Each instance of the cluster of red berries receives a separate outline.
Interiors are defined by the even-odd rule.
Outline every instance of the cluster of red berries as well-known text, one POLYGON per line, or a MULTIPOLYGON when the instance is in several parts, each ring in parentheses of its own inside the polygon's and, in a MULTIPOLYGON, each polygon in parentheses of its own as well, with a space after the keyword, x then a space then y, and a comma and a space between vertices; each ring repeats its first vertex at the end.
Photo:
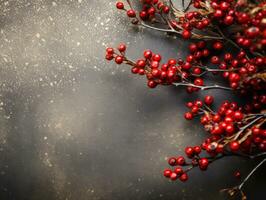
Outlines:
POLYGON ((134 24, 138 24, 139 20, 137 16, 138 15, 140 19, 144 21, 148 20, 153 21, 155 18, 156 13, 159 14, 168 14, 170 10, 169 6, 167 6, 164 2, 157 0, 142 0, 142 10, 138 12, 132 8, 131 4, 129 5, 130 7, 130 9, 125 9, 124 3, 122 2, 117 2, 116 5, 117 9, 124 10, 126 11, 128 17, 133 19, 132 22, 134 24))
POLYGON ((187 181, 188 179, 188 172, 193 168, 197 167, 203 171, 207 170, 207 169, 209 165, 211 161, 212 163, 212 158, 201 157, 200 154, 202 150, 203 149, 199 146, 196 146, 192 147, 186 147, 185 149, 185 153, 187 157, 187 160, 186 158, 182 156, 174 157, 170 157, 168 160, 168 164, 173 167, 175 168, 172 170, 168 168, 164 170, 164 177, 169 178, 173 181, 177 180, 178 179, 183 182, 187 181))
POLYGON ((208 70, 202 66, 202 63, 210 60, 210 63, 217 67, 210 70, 215 74, 220 72, 223 77, 229 80, 230 86, 233 90, 239 90, 242 94, 246 94, 250 91, 256 90, 257 91, 262 91, 266 89, 266 85, 263 79, 263 76, 255 75, 261 71, 266 63, 266 57, 256 57, 249 59, 244 51, 240 51, 235 57, 230 53, 226 53, 222 56, 211 55, 211 53, 219 53, 224 48, 222 43, 219 41, 214 41, 209 48, 203 40, 198 42, 189 44, 189 48, 190 54, 186 57, 185 61, 181 59, 169 59, 168 62, 161 64, 162 58, 160 54, 156 54, 149 50, 145 50, 143 54, 143 58, 141 58, 135 62, 128 60, 125 56, 126 46, 121 43, 117 49, 119 53, 116 53, 113 48, 107 48, 106 60, 110 60, 114 59, 117 64, 125 63, 133 66, 131 70, 133 74, 146 75, 148 81, 147 84, 150 88, 154 88, 158 85, 170 85, 174 83, 183 82, 187 83, 187 91, 190 93, 195 91, 199 91, 201 86, 204 86, 204 81, 203 76, 208 70))
MULTIPOLYGON (((184 117, 188 120, 192 120, 196 116, 201 115, 200 122, 211 135, 202 145, 205 150, 212 155, 224 152, 224 147, 228 144, 231 151, 237 151, 241 148, 242 151, 249 152, 253 148, 258 148, 262 151, 266 151, 266 140, 265 129, 261 129, 257 127, 260 131, 259 130, 260 135, 254 135, 250 133, 246 134, 247 132, 243 131, 243 127, 248 123, 260 116, 261 115, 253 115, 255 107, 252 109, 251 105, 242 107, 236 103, 227 101, 223 103, 219 108, 217 112, 212 111, 210 107, 213 102, 213 97, 208 95, 204 99, 203 101, 198 100, 194 102, 188 102, 187 106, 190 110, 189 112, 185 113, 184 117), (225 143, 221 142, 222 140, 230 138, 230 143, 225 143), (239 133, 238 137, 234 136, 239 133), (218 140, 221 143, 217 143, 218 140), (237 140, 232 140, 235 138, 237 140)), ((262 95, 263 96, 259 97, 263 102, 266 97, 266 95, 262 95)), ((260 104, 260 108, 265 107, 265 102, 264 104, 260 104)), ((250 125, 250 130, 254 128, 250 125)))
POLYGON ((241 12, 237 12, 236 15, 240 24, 244 25, 245 28, 244 31, 238 33, 237 36, 237 40, 236 40, 239 45, 244 48, 249 48, 251 52, 258 51, 265 49, 266 45, 266 24, 265 20, 266 14, 266 5, 265 3, 260 5, 261 10, 260 8, 259 11, 253 16, 251 16, 250 13, 241 12))
POLYGON ((217 65, 217 67, 221 70, 225 70, 222 74, 223 77, 229 80, 230 86, 232 89, 237 90, 235 89, 240 89, 242 93, 245 93, 246 91, 251 89, 260 90, 266 89, 265 85, 260 77, 256 77, 252 75, 256 74, 256 73, 261 71, 263 67, 266 63, 266 57, 254 57, 253 59, 249 59, 244 51, 240 51, 237 56, 234 57, 231 53, 225 53, 222 58, 217 57, 219 56, 212 56, 211 61, 211 63, 217 65))
MULTIPOLYGON (((236 40, 239 45, 245 48, 250 48, 251 51, 255 51, 260 50, 265 48, 266 44, 266 27, 265 18, 266 14, 265 3, 261 3, 256 9, 255 15, 248 11, 241 11, 247 6, 248 1, 221 0, 211 0, 210 5, 213 10, 206 19, 209 20, 218 22, 220 24, 229 26, 233 24, 238 24, 246 28, 242 31, 240 30, 236 35, 237 40, 236 40)), ((195 0, 193 4, 195 8, 200 9, 204 9, 202 5, 203 0, 195 0)))
POLYGON ((109 47, 109 48, 106 49, 106 56, 105 58, 110 61, 111 60, 113 60, 114 59, 117 64, 121 64, 125 61, 125 57, 124 54, 126 50, 126 45, 124 44, 120 44, 117 49, 119 52, 119 54, 116 53, 114 48, 109 47))
MULTIPOLYGON (((146 75, 147 79, 147 83, 148 87, 153 88, 160 84, 163 85, 170 85, 174 83, 182 82, 182 80, 186 80, 188 84, 187 89, 188 92, 198 91, 200 88, 194 86, 204 86, 203 78, 197 76, 201 70, 201 69, 197 67, 193 67, 191 63, 193 61, 188 59, 187 57, 187 61, 173 59, 169 59, 168 62, 161 64, 162 58, 160 54, 156 54, 149 50, 145 50, 143 53, 143 58, 138 59, 136 62, 130 61, 125 57, 125 53, 126 47, 123 43, 118 48, 119 54, 115 53, 113 48, 106 48, 107 55, 106 53, 106 59, 109 60, 115 59, 116 64, 120 64, 125 63, 132 66, 131 71, 133 74, 146 75), (190 86, 190 81, 193 83, 190 86)), ((198 44, 199 48, 203 48, 206 42, 199 42, 198 44)), ((202 50, 207 52, 207 49, 202 50)))
POLYGON ((266 85, 260 76, 254 76, 254 74, 261 72, 266 64, 266 57, 257 56, 251 59, 248 58, 246 53, 242 50, 235 56, 230 53, 224 53, 223 56, 211 55, 217 53, 221 54, 221 52, 224 48, 222 42, 218 41, 214 41, 211 46, 207 47, 205 41, 198 41, 200 42, 190 44, 189 47, 190 54, 186 58, 186 64, 191 69, 190 74, 196 76, 201 76, 207 68, 201 67, 202 63, 208 61, 216 67, 210 70, 215 74, 222 71, 221 75, 225 78, 229 80, 230 86, 233 90, 239 89, 243 95, 250 90, 266 90, 266 85))
MULTIPOLYGON (((216 160, 228 155, 236 155, 250 158, 265 155, 266 151, 266 73, 265 69, 266 63, 266 20, 266 3, 261 3, 257 1, 235 0, 192 0, 191 2, 194 8, 181 11, 173 6, 171 1, 167 2, 160 0, 140 0, 142 7, 140 13, 132 8, 131 1, 127 0, 129 8, 127 10, 122 2, 117 2, 116 7, 125 11, 133 24, 168 33, 181 35, 185 39, 200 39, 189 45, 189 53, 184 60, 180 59, 169 59, 166 63, 162 63, 162 58, 160 54, 156 54, 149 50, 145 50, 142 57, 135 62, 130 60, 125 55, 126 47, 123 43, 116 49, 106 48, 106 60, 114 60, 118 64, 125 64, 130 65, 132 74, 145 75, 147 79, 147 84, 150 88, 154 88, 158 85, 166 85, 185 86, 189 93, 200 90, 215 89, 237 90, 240 94, 245 95, 246 99, 245 105, 240 106, 235 102, 224 101, 215 112, 212 106, 214 100, 213 96, 205 96, 204 100, 198 100, 186 103, 189 111, 184 114, 185 120, 191 120, 200 115, 200 122, 208 133, 207 137, 200 145, 186 147, 184 152, 186 156, 170 157, 167 163, 175 169, 164 169, 164 176, 174 181, 178 179, 183 182, 188 181, 188 172, 196 167, 202 170, 206 170, 210 164, 216 160), (230 87, 215 85, 207 86, 203 83, 205 73, 218 74, 229 81, 230 87), (239 49, 237 53, 231 53, 225 47, 226 43, 239 49)), ((231 196, 235 194, 235 188, 228 190, 231 196)), ((235 176, 240 178, 240 173, 236 171, 235 176)), ((245 196, 238 186, 241 193, 243 200, 245 196)))
MULTIPOLYGON (((182 156, 168 158, 168 165, 176 167, 172 170, 168 168, 164 170, 164 176, 174 181, 178 179, 183 182, 189 179, 187 172, 196 167, 202 170, 206 170, 208 168, 209 164, 216 160, 219 155, 221 156, 232 153, 234 154, 240 152, 249 153, 254 152, 258 149, 263 152, 266 152, 266 129, 262 127, 263 121, 260 115, 250 115, 246 112, 244 112, 244 108, 240 107, 237 103, 226 101, 220 106, 217 113, 211 110, 210 106, 212 105, 214 100, 213 96, 207 95, 202 102, 200 99, 193 102, 188 102, 187 106, 190 110, 190 112, 185 113, 184 117, 189 120, 198 115, 202 115, 200 122, 210 134, 210 135, 200 146, 186 147, 184 153, 186 154, 187 160, 182 156), (254 119, 258 119, 258 123, 253 123, 254 119), (201 157, 202 154, 206 156, 201 157)), ((234 176, 239 176, 239 173, 234 176)))

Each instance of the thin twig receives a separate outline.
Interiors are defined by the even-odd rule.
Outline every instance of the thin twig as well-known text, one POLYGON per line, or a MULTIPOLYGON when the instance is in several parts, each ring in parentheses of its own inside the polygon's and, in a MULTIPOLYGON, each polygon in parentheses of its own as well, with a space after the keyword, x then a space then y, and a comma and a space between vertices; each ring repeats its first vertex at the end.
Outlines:
POLYGON ((218 85, 214 84, 216 85, 208 86, 200 86, 190 83, 185 83, 179 82, 181 83, 174 83, 172 84, 178 87, 179 86, 189 86, 193 87, 198 88, 201 90, 217 89, 230 90, 232 90, 232 88, 222 86, 218 85))
POLYGON ((241 189, 248 180, 260 166, 265 162, 266 162, 266 158, 264 159, 251 171, 243 181, 238 187, 239 190, 241 190, 241 189))
POLYGON ((240 131, 235 135, 234 140, 236 140, 241 134, 241 133, 249 127, 253 125, 254 123, 263 118, 263 116, 259 116, 259 117, 251 121, 251 122, 244 126, 240 128, 240 131))

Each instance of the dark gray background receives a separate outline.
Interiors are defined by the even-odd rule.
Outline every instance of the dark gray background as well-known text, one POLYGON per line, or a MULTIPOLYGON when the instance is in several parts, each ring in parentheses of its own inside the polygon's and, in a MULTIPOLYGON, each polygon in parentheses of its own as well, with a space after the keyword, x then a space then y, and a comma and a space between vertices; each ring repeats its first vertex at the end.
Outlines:
MULTIPOLYGON (((0 5, 0 195, 1 199, 15 200, 30 199, 46 200, 60 199, 69 200, 164 199, 187 199, 191 200, 210 199, 222 199, 218 190, 238 183, 232 175, 238 167, 244 175, 259 161, 251 162, 232 158, 219 161, 211 166, 208 172, 193 171, 188 183, 168 182, 162 175, 162 170, 167 167, 166 157, 181 154, 185 146, 199 144, 204 137, 204 133, 198 123, 185 122, 182 117, 185 109, 183 105, 187 100, 196 98, 196 96, 189 96, 182 90, 169 87, 160 87, 154 90, 149 90, 144 79, 130 74, 127 66, 117 66, 104 60, 105 48, 124 42, 129 46, 128 52, 134 59, 142 55, 142 51, 146 48, 161 52, 165 57, 184 57, 186 44, 182 40, 130 26, 125 16, 114 8, 115 1, 97 0, 42 0, 1 0, 0 5)), ((261 198, 265 188, 265 182, 259 183, 259 177, 265 177, 265 170, 260 170, 250 181, 245 188, 252 200, 261 198)), ((219 99, 229 98, 227 93, 211 92, 219 99)))

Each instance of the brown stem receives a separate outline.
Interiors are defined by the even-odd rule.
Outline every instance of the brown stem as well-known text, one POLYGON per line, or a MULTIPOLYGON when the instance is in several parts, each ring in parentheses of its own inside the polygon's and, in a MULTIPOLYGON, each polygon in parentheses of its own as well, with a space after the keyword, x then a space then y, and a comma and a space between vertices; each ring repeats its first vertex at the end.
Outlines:
POLYGON ((172 84, 178 87, 179 86, 189 86, 193 87, 198 88, 201 90, 204 90, 217 89, 230 90, 231 92, 232 88, 222 86, 218 85, 214 84, 216 85, 208 86, 199 86, 191 83, 187 83, 182 82, 178 83, 174 83, 172 84))

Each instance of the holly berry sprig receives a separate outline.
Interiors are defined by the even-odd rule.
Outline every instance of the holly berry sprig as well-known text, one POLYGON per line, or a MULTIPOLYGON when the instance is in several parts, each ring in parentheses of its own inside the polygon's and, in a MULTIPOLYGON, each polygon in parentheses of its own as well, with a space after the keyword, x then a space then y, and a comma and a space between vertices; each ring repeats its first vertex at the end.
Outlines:
POLYGON ((121 10, 125 11, 127 15, 131 20, 132 24, 159 31, 180 35, 185 39, 200 39, 209 40, 218 39, 232 44, 238 48, 245 48, 255 55, 265 55, 266 39, 266 22, 265 18, 266 14, 266 1, 230 0, 191 0, 186 8, 183 0, 183 10, 177 9, 171 0, 166 1, 156 0, 141 0, 142 10, 138 11, 134 9, 131 1, 127 0, 127 6, 122 2, 117 2, 116 7, 121 10))
MULTIPOLYGON (((216 113, 211 108, 212 103, 213 105, 214 100, 213 96, 207 95, 202 102, 200 99, 193 102, 188 102, 187 107, 191 110, 183 115, 186 120, 191 120, 195 117, 200 117, 200 122, 204 127, 206 131, 210 134, 203 142, 201 145, 195 146, 187 146, 184 151, 186 158, 184 156, 170 157, 168 160, 168 164, 174 168, 173 170, 168 168, 164 170, 164 176, 173 181, 178 179, 183 182, 188 181, 188 172, 194 168, 198 168, 203 171, 207 170, 210 164, 222 158, 229 156, 239 156, 252 159, 266 155, 266 111, 262 110, 258 114, 256 108, 247 109, 238 105, 236 102, 223 102, 216 113)), ((240 188, 236 187, 225 189, 230 193, 235 195, 238 189, 244 199, 246 197, 241 189, 244 183, 242 183, 240 188)), ((266 105, 264 101, 263 107, 265 108, 266 105)), ((260 98, 266 98, 265 94, 264 96, 260 98)), ((235 176, 239 176, 238 172, 235 176)))
POLYGON ((222 43, 218 41, 211 42, 212 46, 207 46, 205 41, 198 41, 200 42, 190 44, 188 49, 190 53, 185 60, 172 58, 162 64, 162 55, 154 53, 150 50, 145 50, 143 53, 143 57, 134 62, 126 57, 126 50, 127 48, 125 44, 120 44, 117 49, 111 48, 110 47, 106 49, 106 60, 114 60, 118 64, 126 64, 131 66, 131 72, 142 76, 146 75, 148 88, 154 88, 158 85, 166 85, 185 86, 189 93, 201 90, 217 89, 230 90, 237 90, 242 94, 249 94, 255 91, 262 91, 266 90, 266 69, 265 71, 266 58, 257 56, 253 58, 248 58, 246 53, 242 50, 235 56, 228 52, 222 53, 224 47, 222 43), (218 85, 204 85, 204 76, 208 73, 219 74, 229 82, 229 87, 218 85), (211 68, 205 65, 211 63, 211 68))
MULTIPOLYGON (((227 156, 239 156, 251 159, 264 157, 263 159, 245 178, 239 185, 225 190, 231 196, 241 193, 242 200, 246 200, 246 196, 242 190, 243 186, 253 174, 266 160, 266 84, 266 5, 266 1, 246 0, 191 0, 187 6, 182 2, 183 10, 176 8, 171 0, 140 0, 141 10, 137 11, 130 0, 126 0, 126 4, 120 1, 115 4, 118 9, 124 11, 130 19, 131 23, 137 26, 180 36, 184 39, 194 39, 188 48, 189 55, 184 58, 171 58, 164 62, 161 55, 150 50, 144 50, 143 57, 133 62, 126 54, 127 45, 121 44, 116 48, 106 48, 106 59, 115 61, 118 65, 125 64, 131 66, 131 73, 146 76, 148 87, 153 88, 159 85, 165 85, 184 86, 188 93, 204 90, 221 89, 244 95, 246 102, 242 107, 236 103, 225 101, 216 112, 212 108, 214 98, 208 94, 203 101, 199 100, 188 102, 187 107, 191 110, 183 115, 188 121, 200 116, 200 121, 209 135, 199 146, 190 146, 185 149, 186 158, 182 156, 168 158, 168 164, 176 168, 164 170, 164 176, 172 180, 180 180, 184 182, 188 180, 188 172, 193 169, 207 170, 211 163, 227 156), (227 85, 205 85, 206 74, 218 75, 226 79, 227 85)), ((235 176, 239 177, 240 173, 236 171, 235 176)))

